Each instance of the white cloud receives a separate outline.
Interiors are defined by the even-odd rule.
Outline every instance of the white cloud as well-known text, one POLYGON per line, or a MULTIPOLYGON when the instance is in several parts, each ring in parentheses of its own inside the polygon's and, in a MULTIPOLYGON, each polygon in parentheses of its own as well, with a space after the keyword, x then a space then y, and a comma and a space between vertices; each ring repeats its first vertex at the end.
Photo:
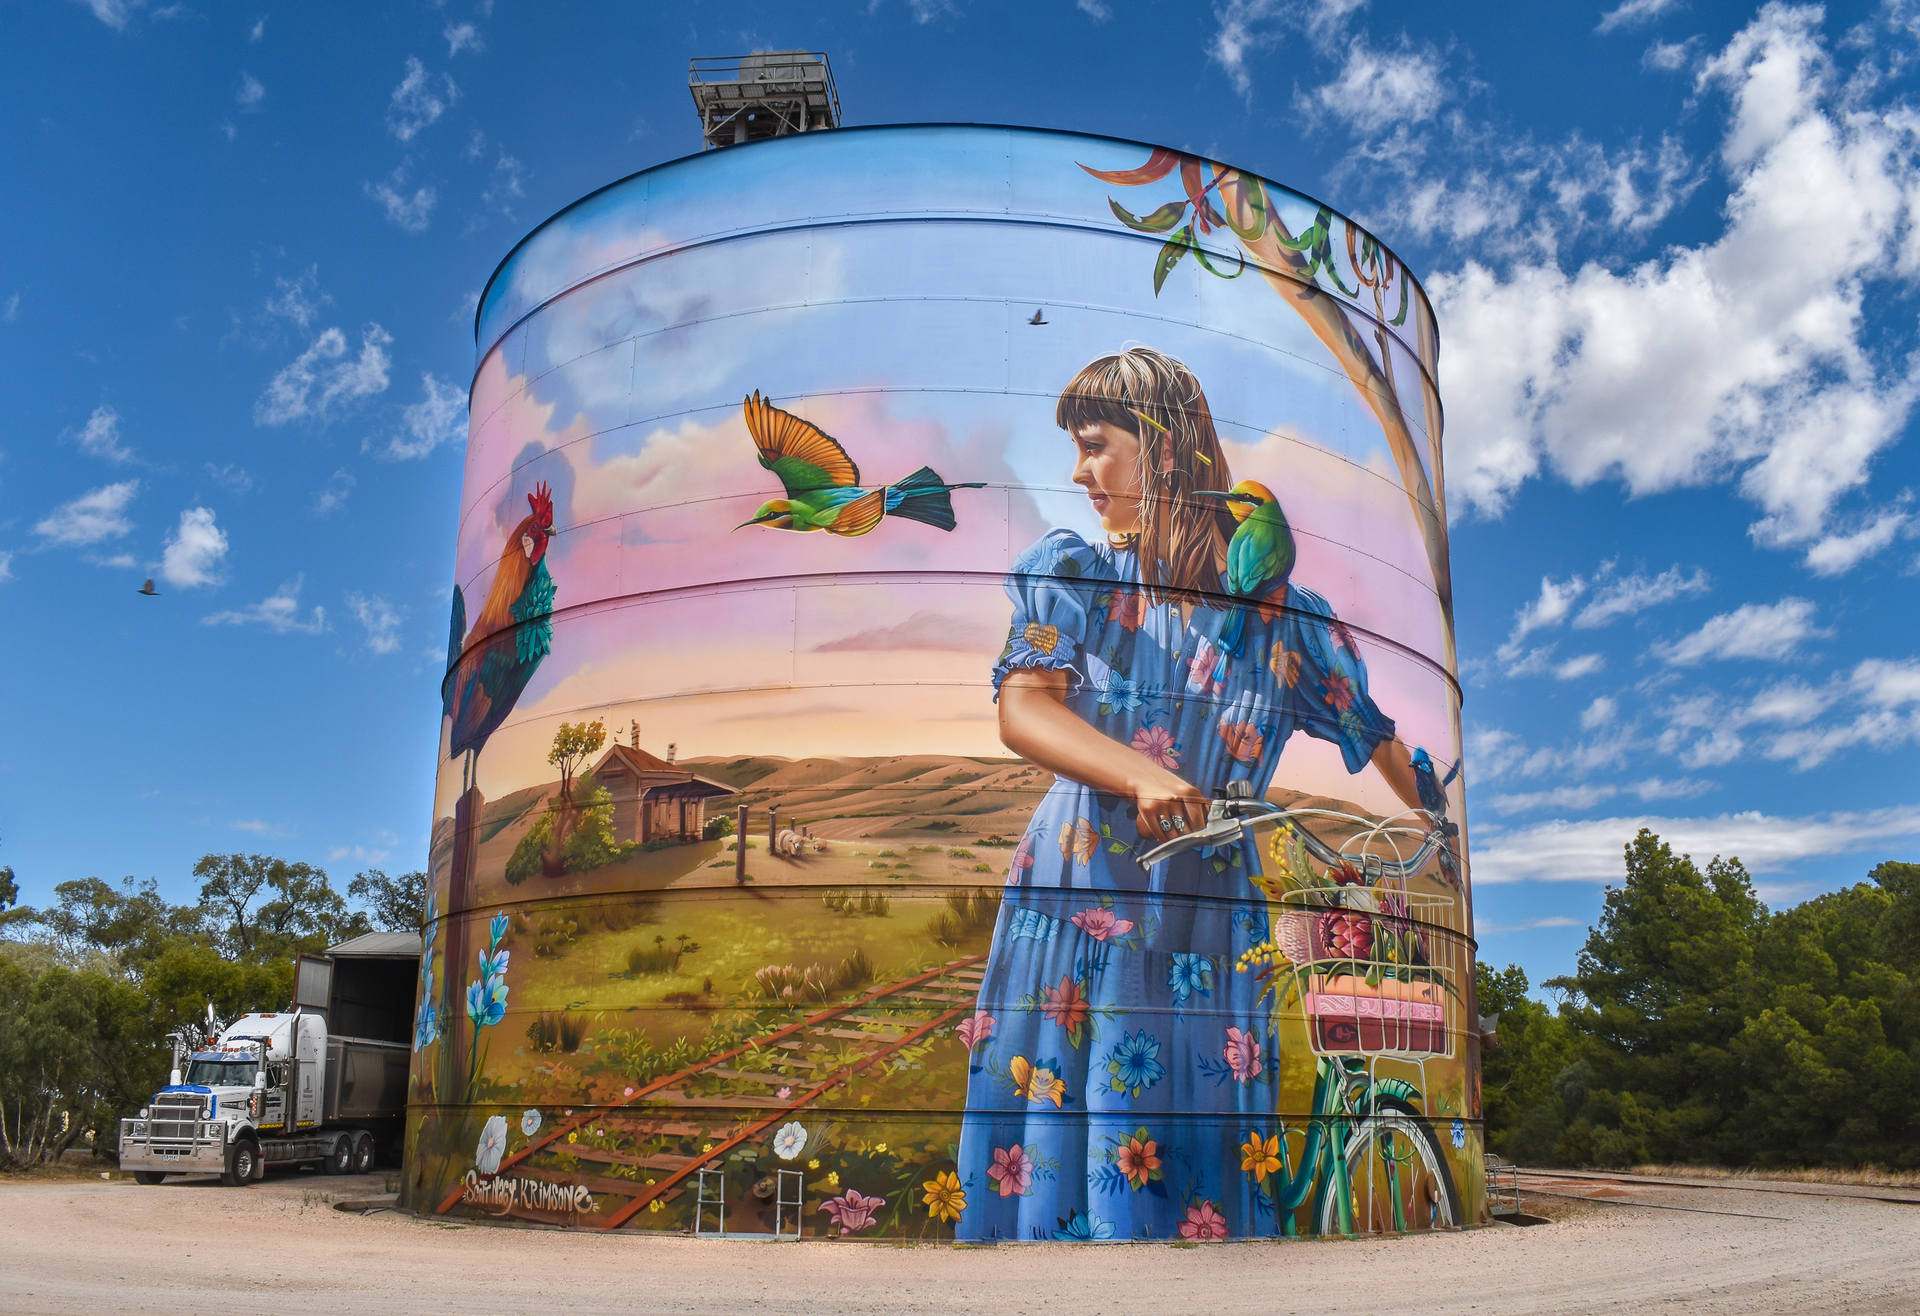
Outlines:
POLYGON ((1475 262, 1430 281, 1449 340, 1440 371, 1453 434, 1448 477, 1464 504, 1497 513, 1518 486, 1548 466, 1576 486, 1616 477, 1637 494, 1733 478, 1763 513, 1752 534, 1770 547, 1818 539, 1836 499, 1865 482, 1875 455, 1901 433, 1916 395, 1915 364, 1905 358, 1888 364, 1862 340, 1868 283, 1920 271, 1920 242, 1910 256, 1901 246, 1920 179, 1905 113, 1873 113, 1847 105, 1817 35, 1818 11, 1770 5, 1697 75, 1697 91, 1727 90, 1735 101, 1720 152, 1732 185, 1720 236, 1617 271, 1594 261, 1570 276, 1552 262, 1518 261, 1503 275, 1475 262))
POLYGON ((1377 51, 1356 39, 1337 78, 1315 90, 1313 100, 1364 134, 1433 117, 1444 98, 1440 63, 1435 53, 1403 43, 1401 50, 1390 52, 1377 51))
POLYGON ((1862 561, 1879 553, 1904 532, 1911 533, 1912 519, 1903 507, 1895 507, 1883 511, 1851 534, 1829 534, 1809 547, 1804 560, 1806 566, 1819 576, 1835 576, 1843 574, 1862 561))
POLYGON ((482 193, 483 204, 497 208, 504 213, 511 214, 510 201, 524 198, 522 166, 518 159, 502 151, 498 158, 488 186, 482 193))
POLYGON ((1491 809, 1504 814, 1534 812, 1548 808, 1572 810, 1584 810, 1612 799, 1619 791, 1613 785, 1579 785, 1559 787, 1549 790, 1516 794, 1495 796, 1489 802, 1491 809))
POLYGON ((1499 659, 1510 664, 1519 660, 1521 640, 1534 631, 1558 624, 1568 616, 1575 602, 1586 589, 1586 582, 1576 574, 1564 582, 1555 582, 1550 576, 1542 578, 1540 592, 1537 598, 1518 612, 1508 640, 1497 652, 1499 659))
POLYGON ((17 320, 21 299, 19 292, 13 292, 0 306, 0 321, 12 323, 17 320))
POLYGON ((294 833, 282 825, 257 820, 236 820, 229 823, 231 829, 266 837, 283 838, 290 837, 294 833))
POLYGON ((1228 0, 1214 10, 1218 26, 1214 36, 1207 46, 1208 57, 1223 68, 1237 93, 1244 97, 1250 97, 1252 85, 1251 74, 1247 67, 1248 57, 1278 39, 1276 34, 1258 31, 1259 26, 1283 10, 1281 0, 1228 0))
POLYGON ((268 299, 264 309, 268 315, 288 319, 304 329, 316 318, 321 307, 329 303, 331 298, 317 289, 317 266, 310 266, 308 270, 291 280, 276 276, 276 294, 268 299))
POLYGON ((1619 616, 1632 614, 1678 598, 1702 595, 1709 591, 1710 585, 1706 571, 1697 568, 1691 576, 1684 576, 1677 565, 1649 580, 1637 572, 1624 578, 1608 579, 1612 563, 1604 564, 1596 585, 1594 597, 1573 621, 1574 628, 1587 629, 1602 626, 1619 616))
POLYGON ((78 433, 68 432, 84 454, 118 463, 133 461, 135 453, 120 443, 119 416, 115 408, 103 403, 93 411, 84 427, 78 433))
POLYGON ((256 43, 263 39, 266 22, 266 18, 262 16, 255 21, 250 30, 249 37, 249 44, 256 43))
POLYGON ((437 190, 423 184, 409 195, 403 191, 407 167, 403 163, 388 179, 377 184, 362 184, 366 195, 380 203, 389 221, 407 233, 420 233, 427 229, 431 212, 437 201, 437 190))
POLYGON ((1847 748, 1863 745, 1885 751, 1920 741, 1920 706, 1920 675, 1920 660, 1869 659, 1817 686, 1795 677, 1775 682, 1745 701, 1719 693, 1706 692, 1675 700, 1662 711, 1668 724, 1656 743, 1663 752, 1676 754, 1686 766, 1712 766, 1749 753, 1773 761, 1791 761, 1798 771, 1812 770, 1847 748), (1837 709, 1838 719, 1822 721, 1837 709))
POLYGON ((1672 666, 1690 666, 1712 659, 1750 659, 1777 660, 1790 656, 1803 640, 1831 634, 1813 627, 1814 604, 1810 600, 1789 596, 1772 605, 1746 604, 1731 612, 1713 616, 1696 631, 1670 644, 1655 643, 1653 653, 1672 666))
POLYGON ((123 513, 139 491, 139 480, 130 480, 100 487, 56 508, 34 526, 34 531, 55 545, 82 546, 125 536, 134 527, 123 513))
POLYGON ((240 86, 236 93, 236 103, 244 109, 255 109, 264 99, 266 94, 263 84, 251 74, 242 72, 240 86))
POLYGON ((442 33, 449 45, 449 59, 455 57, 463 50, 472 50, 477 53, 485 49, 480 36, 474 25, 470 23, 453 24, 449 22, 442 33))
POLYGON ((215 514, 208 508, 196 507, 182 511, 177 529, 169 536, 164 548, 160 571, 161 577, 175 587, 188 588, 222 583, 217 570, 228 552, 229 544, 226 534, 215 525, 215 514))
POLYGON ((1690 38, 1686 41, 1674 43, 1653 42, 1642 55, 1642 68, 1670 72, 1677 72, 1684 68, 1691 58, 1692 49, 1699 38, 1690 38))
POLYGON ((441 445, 461 442, 466 438, 468 420, 466 395, 451 385, 442 383, 429 372, 422 375, 423 399, 404 408, 402 414, 402 432, 391 437, 381 455, 391 460, 423 458, 441 445))
POLYGON ((304 576, 298 576, 291 581, 283 583, 276 592, 260 602, 238 611, 224 611, 208 615, 202 619, 205 625, 243 625, 258 624, 275 633, 298 632, 312 634, 322 633, 328 629, 324 609, 316 604, 304 620, 300 615, 299 596, 304 580, 304 576))
POLYGON ((1605 665, 1604 655, 1596 653, 1588 653, 1564 661, 1553 667, 1552 672, 1557 679, 1565 681, 1577 679, 1590 675, 1603 669, 1605 665))
POLYGON ((11 564, 14 554, 10 551, 0 551, 0 583, 14 578, 11 569, 11 564))
POLYGON ((1895 708, 1920 702, 1920 659, 1897 661, 1870 659, 1860 663, 1851 675, 1849 684, 1865 699, 1879 707, 1895 708))
POLYGON ((401 646, 398 631, 403 619, 402 614, 381 597, 350 592, 345 596, 348 607, 367 632, 367 647, 376 654, 391 654, 401 646))
POLYGON ((1471 877, 1478 886, 1534 881, 1611 883, 1624 877, 1623 849, 1643 827, 1650 829, 1677 852, 1689 854, 1701 865, 1713 856, 1738 857, 1754 874, 1778 874, 1807 858, 1884 849, 1887 842, 1920 838, 1920 806, 1909 805, 1865 812, 1816 814, 1800 817, 1770 816, 1756 811, 1697 818, 1642 816, 1571 822, 1557 820, 1503 832, 1475 847, 1471 877))
POLYGON ((429 75, 418 58, 409 57, 406 62, 406 74, 392 94, 386 122, 389 131, 401 142, 410 141, 421 131, 439 119, 458 96, 458 88, 448 74, 429 75))
POLYGON ((1679 5, 1680 0, 1625 0, 1619 6, 1603 15, 1595 30, 1600 33, 1608 33, 1618 29, 1635 27, 1652 21, 1679 5))
POLYGON ((317 515, 326 516, 344 505, 358 480, 344 468, 336 471, 319 493, 314 509, 317 515))
POLYGON ((115 31, 124 30, 131 18, 134 11, 142 6, 146 0, 75 0, 90 10, 104 24, 115 31))
POLYGON ((324 330, 301 355, 275 375, 255 405, 256 424, 277 425, 304 418, 324 421, 333 409, 387 389, 390 359, 384 348, 394 340, 375 322, 363 328, 359 356, 347 359, 347 339, 337 327, 324 330))
POLYGON ((1111 17, 1111 7, 1102 0, 1076 0, 1076 6, 1079 10, 1092 18, 1097 22, 1104 22, 1111 17))
POLYGON ((1626 789, 1635 794, 1644 802, 1665 799, 1674 800, 1692 798, 1716 789, 1715 783, 1685 777, 1671 782, 1654 776, 1629 785, 1626 789))
POLYGON ((1612 722, 1618 714, 1618 703, 1614 698, 1603 696, 1595 698, 1583 712, 1580 721, 1581 727, 1586 730, 1592 730, 1612 722))
POLYGON ((242 468, 235 465, 216 466, 207 462, 205 469, 210 478, 223 487, 238 493, 246 493, 252 489, 254 482, 250 474, 242 468))

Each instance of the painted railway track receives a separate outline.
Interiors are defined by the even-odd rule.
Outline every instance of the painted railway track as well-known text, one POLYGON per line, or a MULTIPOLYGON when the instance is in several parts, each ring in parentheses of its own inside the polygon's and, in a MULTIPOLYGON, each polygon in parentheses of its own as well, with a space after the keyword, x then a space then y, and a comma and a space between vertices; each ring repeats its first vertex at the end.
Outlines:
MULTIPOLYGON (((974 1011, 983 974, 984 955, 953 960, 933 970, 889 983, 852 1001, 829 1007, 644 1084, 617 1102, 572 1114, 526 1147, 503 1160, 495 1174, 584 1184, 589 1191, 628 1199, 593 1224, 615 1230, 654 1203, 671 1201, 685 1192, 684 1183, 704 1166, 717 1165, 730 1151, 816 1103, 846 1081, 974 1011), (638 1139, 656 1137, 709 1140, 698 1154, 631 1155, 566 1141, 586 1127, 614 1123, 638 1139), (550 1169, 539 1162, 562 1155, 575 1161, 657 1173, 646 1181, 550 1169), (738 1069, 731 1062, 776 1048, 789 1054, 782 1067, 813 1071, 807 1078, 738 1069), (689 1094, 687 1084, 703 1078, 724 1080, 747 1090, 723 1096, 689 1094)), ((445 1214, 463 1199, 458 1187, 439 1204, 435 1214, 445 1214)))

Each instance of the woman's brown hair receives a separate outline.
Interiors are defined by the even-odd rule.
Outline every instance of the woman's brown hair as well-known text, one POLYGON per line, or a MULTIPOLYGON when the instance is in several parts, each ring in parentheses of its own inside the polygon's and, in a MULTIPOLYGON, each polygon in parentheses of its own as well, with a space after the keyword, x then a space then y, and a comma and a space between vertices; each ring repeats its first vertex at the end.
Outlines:
POLYGON ((1227 490, 1233 483, 1204 395, 1196 378, 1179 360, 1143 346, 1091 361, 1059 394, 1055 422, 1072 436, 1090 425, 1108 422, 1139 437, 1143 497, 1135 540, 1143 583, 1154 601, 1197 602, 1220 591, 1220 560, 1234 527, 1225 503, 1191 497, 1196 490, 1227 490))

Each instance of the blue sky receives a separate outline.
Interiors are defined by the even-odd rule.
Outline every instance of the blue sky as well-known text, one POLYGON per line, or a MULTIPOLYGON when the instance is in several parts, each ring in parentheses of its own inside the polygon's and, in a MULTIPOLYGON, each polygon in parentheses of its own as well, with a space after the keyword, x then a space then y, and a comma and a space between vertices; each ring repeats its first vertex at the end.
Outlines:
POLYGON ((1317 195, 1362 219, 1423 274, 1437 306, 1482 955, 1544 976, 1566 970, 1640 819, 1698 854, 1740 853, 1777 904, 1857 879, 1880 857, 1913 857, 1919 835, 1916 444, 1920 9, 1912 5, 1731 6, 1636 0, 1617 6, 1081 2, 815 5, 281 7, 44 0, 0 5, 0 96, 8 201, 0 215, 0 606, 13 620, 0 702, 0 853, 36 904, 68 877, 154 877, 179 900, 201 853, 260 849, 352 872, 420 866, 429 821, 475 297, 512 242, 543 217, 618 176, 698 149, 685 60, 771 46, 827 50, 849 122, 1004 121, 1129 136, 1207 153, 1317 195))

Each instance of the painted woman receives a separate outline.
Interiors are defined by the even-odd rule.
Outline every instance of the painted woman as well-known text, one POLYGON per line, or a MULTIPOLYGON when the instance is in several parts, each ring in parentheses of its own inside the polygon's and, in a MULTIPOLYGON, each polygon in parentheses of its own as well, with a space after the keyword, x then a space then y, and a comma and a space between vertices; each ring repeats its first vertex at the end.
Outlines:
POLYGON ((1337 745, 1351 773, 1373 766, 1410 807, 1418 807, 1417 785, 1392 721, 1372 701, 1357 644, 1321 597, 1288 579, 1276 582, 1247 612, 1237 638, 1226 571, 1235 522, 1218 494, 1234 484, 1200 384, 1178 360, 1141 346, 1088 364, 1059 396, 1055 419, 1073 443, 1073 473, 1106 533, 1102 543, 1056 528, 1023 554, 1007 584, 1014 605, 1008 641, 994 672, 1001 738, 1008 749, 1056 775, 1014 857, 980 997, 982 1014, 962 1031, 974 1048, 959 1163, 968 1203, 956 1230, 961 1238, 1221 1238, 1278 1233, 1269 1197, 1242 1164, 1249 1137, 1276 1131, 1275 1037, 1250 975, 1233 971, 1240 954, 1269 935, 1255 843, 1184 853, 1144 869, 1136 856, 1203 823, 1213 793, 1238 779, 1265 793, 1289 737, 1299 731, 1337 745))

